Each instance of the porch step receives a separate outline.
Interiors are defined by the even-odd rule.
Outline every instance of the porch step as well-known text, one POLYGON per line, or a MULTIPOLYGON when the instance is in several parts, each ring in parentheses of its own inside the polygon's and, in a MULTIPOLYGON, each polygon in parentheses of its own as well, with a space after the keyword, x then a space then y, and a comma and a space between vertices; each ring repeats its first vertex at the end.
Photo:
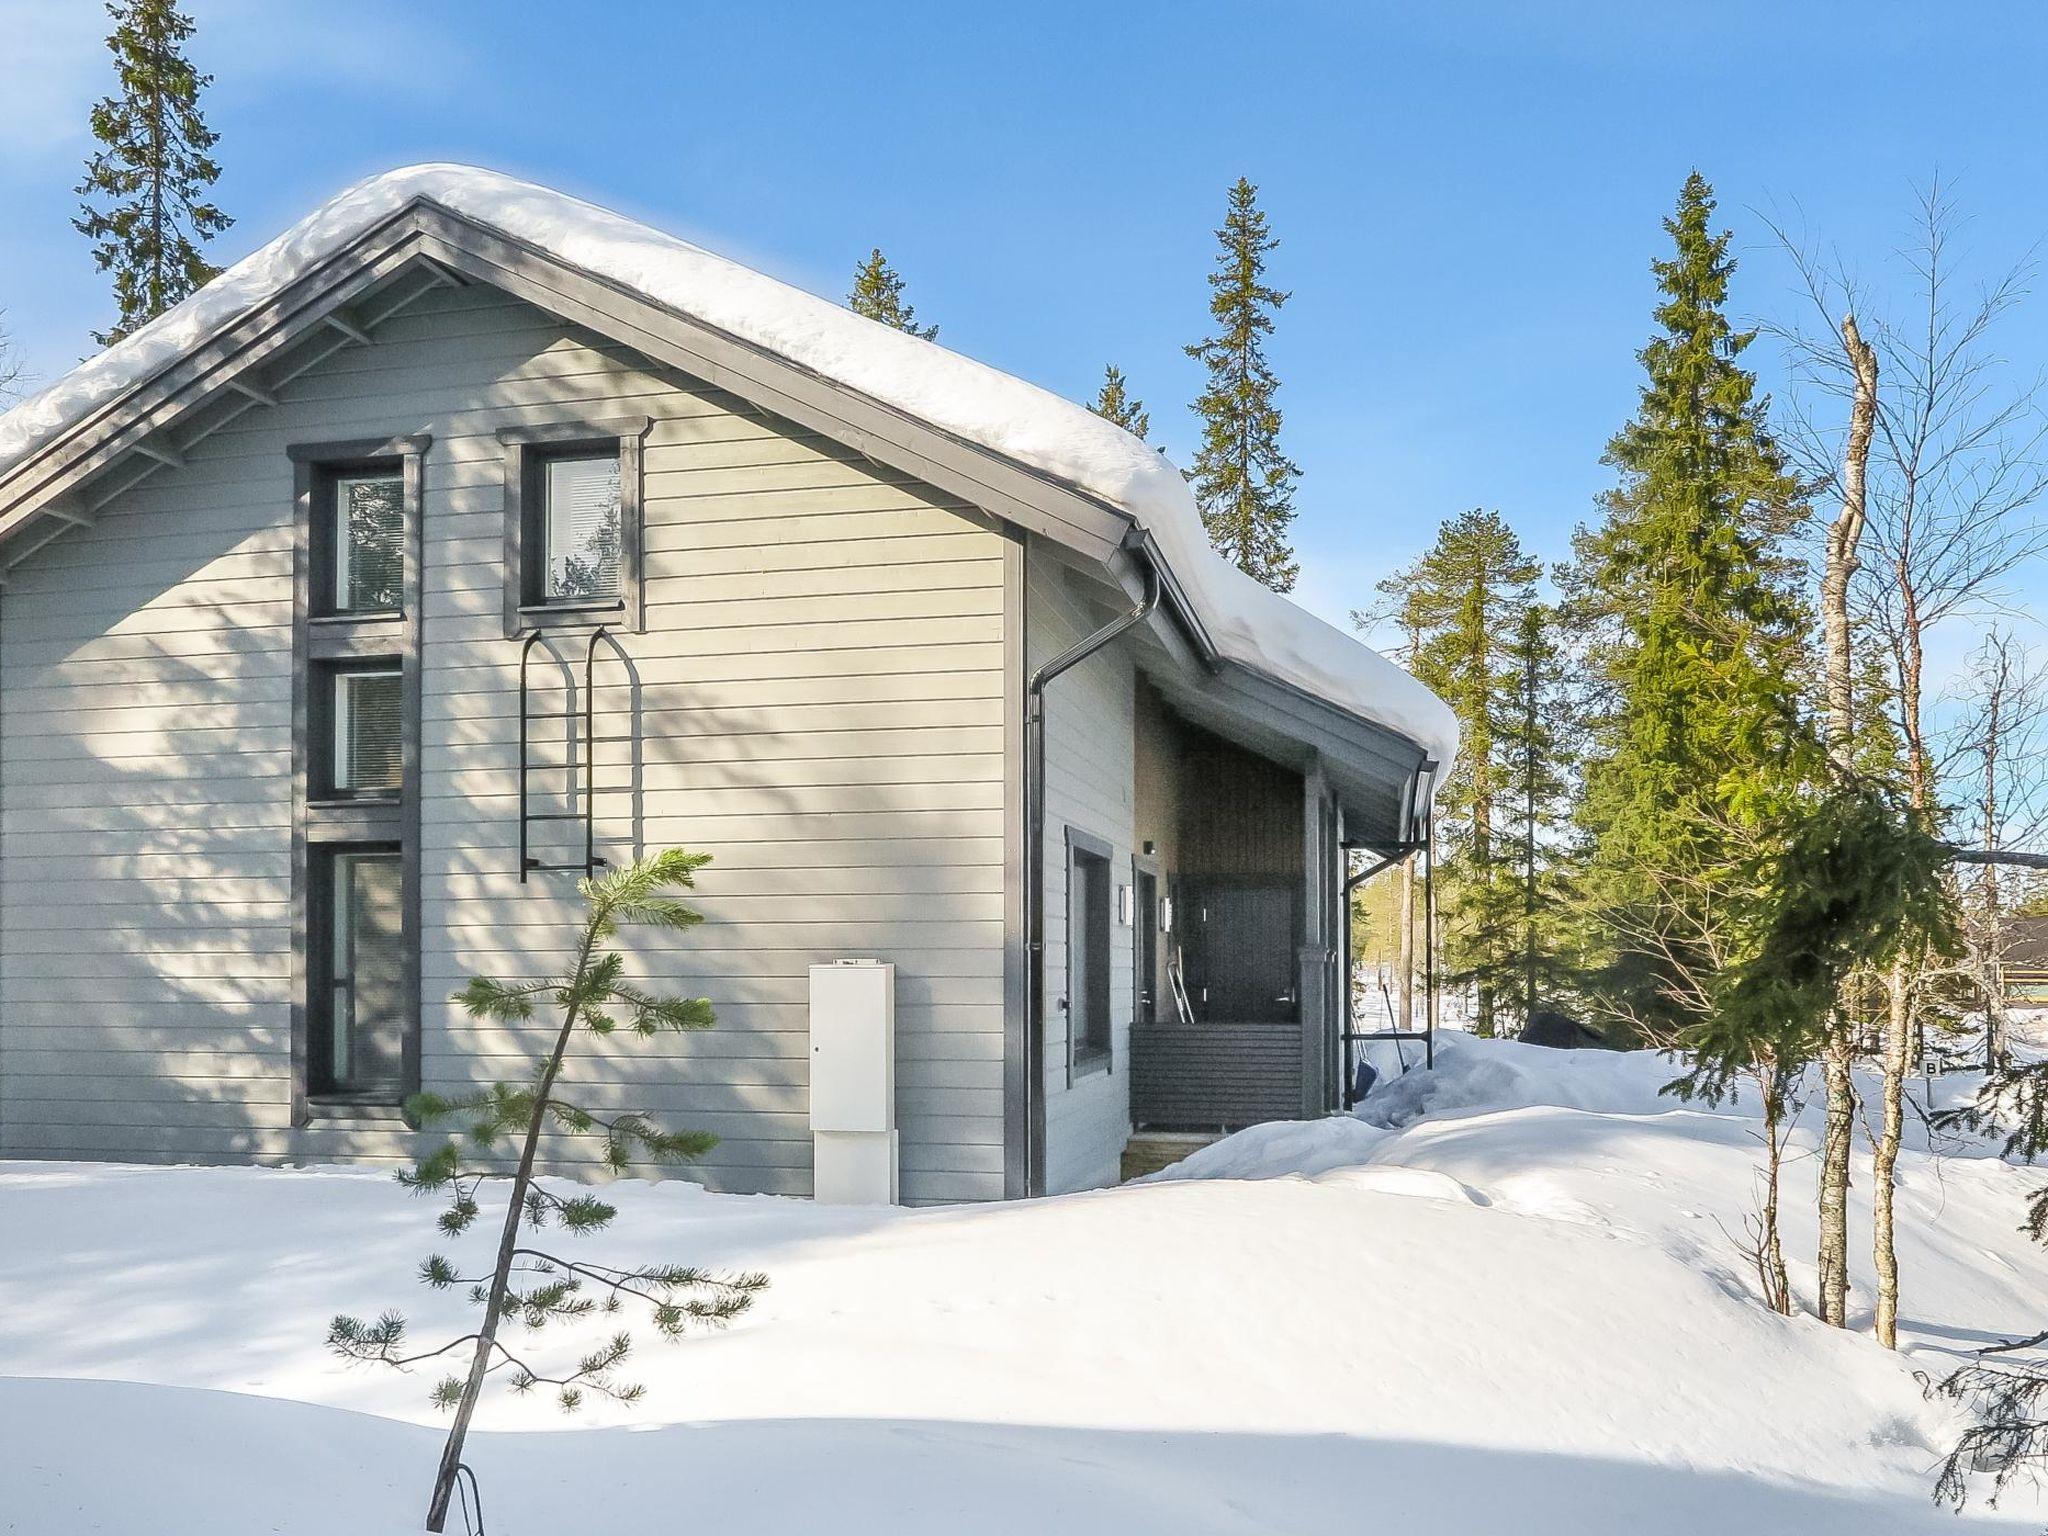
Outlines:
POLYGON ((1121 1157, 1120 1180, 1126 1182, 1163 1169, 1183 1159, 1196 1151, 1221 1139, 1221 1133, 1187 1133, 1141 1132, 1130 1137, 1121 1157))

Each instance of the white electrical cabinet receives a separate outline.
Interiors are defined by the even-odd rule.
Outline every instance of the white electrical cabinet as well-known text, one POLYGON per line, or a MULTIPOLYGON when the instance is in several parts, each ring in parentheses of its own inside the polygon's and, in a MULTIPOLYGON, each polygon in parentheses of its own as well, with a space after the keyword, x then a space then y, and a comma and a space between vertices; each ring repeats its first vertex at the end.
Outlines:
POLYGON ((814 1138, 814 1198, 825 1203, 896 1203, 899 1194, 894 1072, 894 966, 877 960, 844 960, 810 967, 811 1121, 814 1138))

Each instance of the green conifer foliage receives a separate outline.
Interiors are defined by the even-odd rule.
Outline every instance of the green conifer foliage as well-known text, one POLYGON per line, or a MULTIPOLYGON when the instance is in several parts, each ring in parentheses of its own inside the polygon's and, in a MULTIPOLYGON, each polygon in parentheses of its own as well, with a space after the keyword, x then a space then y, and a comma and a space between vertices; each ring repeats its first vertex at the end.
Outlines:
POLYGON ((1694 172, 1666 224, 1674 251, 1652 265, 1663 297, 1655 312, 1656 334, 1639 355, 1647 375, 1636 416, 1610 443, 1607 457, 1621 481, 1604 499, 1604 521, 1575 539, 1575 567, 1565 574, 1600 700, 1579 816, 1587 851, 1584 891, 1595 934, 1607 935, 1603 993, 1615 1012, 1655 1036, 1681 1027, 1705 999, 1704 980, 1727 958, 1712 937, 1759 834, 1796 786, 1794 739, 1804 617, 1780 543, 1804 513, 1799 484, 1766 427, 1766 406, 1739 360, 1754 334, 1733 331, 1724 312, 1732 268, 1728 232, 1712 232, 1712 189, 1694 172))
POLYGON ((1212 545, 1241 570, 1279 592, 1291 591, 1299 573, 1289 538, 1294 487, 1301 471, 1280 450, 1281 413, 1274 403, 1279 384, 1265 357, 1265 342, 1288 295, 1264 283, 1265 257, 1279 245, 1256 202, 1258 188, 1241 177, 1231 189, 1215 268, 1208 276, 1216 333, 1184 350, 1208 369, 1208 383, 1192 408, 1202 420, 1202 441, 1190 475, 1212 545))
POLYGON ((889 264, 879 248, 875 248, 857 267, 847 304, 855 313, 928 340, 936 339, 938 326, 917 327, 914 308, 903 300, 904 281, 889 264))
POLYGON ((711 856, 669 849, 578 883, 586 907, 571 969, 556 977, 509 983, 477 975, 453 998, 479 1023, 523 1026, 548 1009, 553 1044, 525 1079, 491 1084, 457 1099, 421 1092, 408 1101, 408 1114, 422 1126, 455 1121, 462 1129, 396 1176, 403 1187, 448 1201, 436 1225, 446 1237, 461 1237, 479 1220, 489 1190, 505 1191, 495 1263, 470 1272, 437 1251, 421 1261, 418 1279, 437 1292, 459 1287, 482 1313, 474 1330, 437 1345, 411 1346, 404 1315, 390 1310, 373 1322, 345 1315, 332 1319, 327 1343, 341 1358, 409 1369, 433 1364, 467 1369, 441 1377, 431 1401, 454 1415, 429 1504, 427 1530, 443 1531, 471 1417, 488 1376, 499 1373, 515 1393, 549 1387, 565 1412, 580 1408, 588 1393, 632 1403, 644 1390, 619 1374, 633 1350, 630 1331, 619 1330, 573 1361, 547 1368, 531 1351, 539 1331, 638 1308, 666 1339, 680 1339, 693 1325, 721 1326, 744 1311, 768 1281, 758 1272, 722 1275, 674 1262, 624 1267, 577 1256, 535 1236, 551 1224, 569 1239, 604 1230, 618 1213, 595 1193, 565 1195, 536 1181, 537 1154, 543 1133, 595 1141, 605 1169, 623 1175, 635 1165, 698 1158, 717 1144, 710 1133, 665 1129, 635 1111, 604 1113, 585 1105, 571 1078, 579 1056, 602 1072, 603 1056, 590 1048, 619 1034, 644 1040, 713 1026, 708 1000, 653 992, 626 979, 626 954, 612 945, 624 927, 685 932, 702 919, 682 898, 711 856))
POLYGON ((1519 655, 1540 569, 1499 514, 1474 509, 1444 523, 1432 548, 1410 567, 1379 584, 1392 606, 1390 616, 1411 639, 1409 669, 1450 704, 1460 723, 1459 758, 1438 794, 1437 848, 1445 981, 1475 987, 1478 1030, 1493 1034, 1503 987, 1518 1001, 1514 980, 1524 970, 1522 848, 1507 841, 1525 786, 1520 777, 1525 749, 1545 751, 1547 738, 1532 734, 1521 721, 1523 669, 1519 655))
POLYGON ((1142 440, 1149 436, 1149 415, 1142 401, 1130 397, 1125 374, 1113 364, 1105 368, 1105 378, 1096 400, 1089 408, 1096 414, 1114 423, 1142 440))
POLYGON ((200 252, 200 246, 230 226, 232 220, 206 197, 220 170, 210 153, 218 139, 203 120, 198 98, 212 77, 198 74, 181 50, 195 28, 171 0, 110 0, 107 9, 116 25, 107 42, 117 64, 120 93, 102 99, 90 113, 91 130, 101 147, 91 158, 76 192, 83 202, 73 226, 90 239, 97 269, 112 272, 119 318, 113 328, 94 337, 107 346, 176 304, 219 272, 200 252))

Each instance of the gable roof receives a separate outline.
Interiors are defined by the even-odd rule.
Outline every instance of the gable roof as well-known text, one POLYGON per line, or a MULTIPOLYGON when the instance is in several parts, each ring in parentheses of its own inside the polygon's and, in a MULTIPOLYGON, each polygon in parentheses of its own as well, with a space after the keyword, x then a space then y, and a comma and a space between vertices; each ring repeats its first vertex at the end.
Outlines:
POLYGON ((1375 651, 1236 570, 1212 551, 1186 480, 1162 454, 1079 405, 944 347, 855 315, 841 306, 590 203, 495 172, 455 165, 421 165, 372 177, 348 189, 174 308, 0 416, 0 482, 60 445, 111 407, 276 301, 310 272, 410 207, 436 208, 555 260, 1064 486, 1129 520, 1128 544, 1146 544, 1190 619, 1221 658, 1400 736, 1445 771, 1458 743, 1455 717, 1431 691, 1375 651))

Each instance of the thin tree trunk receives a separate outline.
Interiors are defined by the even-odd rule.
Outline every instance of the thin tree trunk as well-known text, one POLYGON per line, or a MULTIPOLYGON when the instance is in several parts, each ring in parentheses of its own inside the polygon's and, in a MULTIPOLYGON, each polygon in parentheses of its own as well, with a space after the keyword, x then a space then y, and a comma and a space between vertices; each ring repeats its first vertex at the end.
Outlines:
POLYGON ((1848 607, 1849 586, 1861 563, 1858 552, 1866 521, 1866 484, 1868 460, 1876 416, 1878 367, 1875 352, 1861 337, 1853 314, 1842 320, 1842 342, 1855 376, 1848 436, 1843 461, 1841 508, 1828 530, 1821 592, 1826 661, 1827 735, 1830 758, 1838 774, 1846 775, 1852 767, 1854 724, 1852 638, 1848 607))
MULTIPOLYGON (((467 1434, 489 1367, 503 1310, 541 1133, 546 1119, 546 1108, 580 1012, 580 1004, 569 1004, 551 1054, 539 1081, 533 1108, 510 1193, 496 1261, 471 1365, 440 1461, 426 1522, 428 1532, 443 1533, 467 1434)), ((599 929, 595 918, 586 927, 577 964, 571 976, 581 979, 586 971, 599 929)))
POLYGON ((1822 1321, 1834 1327, 1847 1326, 1847 1201, 1855 1109, 1853 1073, 1854 1045, 1848 1020, 1838 1017, 1822 1054, 1826 1093, 1822 1156, 1819 1181, 1819 1302, 1822 1321))
POLYGON ((1876 1278, 1875 1331, 1881 1346, 1896 1349, 1899 1277, 1895 1245, 1894 1178, 1904 1123, 1904 1081, 1910 1057, 1913 1015, 1912 970, 1904 959, 1894 964, 1887 979, 1887 1015, 1884 1041, 1881 1122, 1873 1153, 1873 1249, 1876 1278))
MULTIPOLYGON (((1848 611, 1849 586, 1860 563, 1858 551, 1866 522, 1867 467, 1877 408, 1877 359, 1850 314, 1842 321, 1841 339, 1854 376, 1849 430, 1843 457, 1841 509, 1828 531, 1822 589, 1829 760, 1836 780, 1845 780, 1853 772, 1854 732, 1852 631, 1848 611)), ((1854 1044, 1847 1010, 1838 1009, 1822 1052, 1825 1087, 1823 1154, 1819 1177, 1819 1303, 1823 1321, 1838 1327, 1847 1325, 1847 1213, 1855 1103, 1853 1075, 1854 1044)))
POLYGON ((1767 1148, 1765 1199, 1763 1208, 1760 1258, 1764 1269, 1768 1302, 1779 1314, 1789 1316, 1793 1311, 1788 1268, 1784 1255, 1779 1219, 1782 1164, 1782 1125, 1785 1103, 1783 1076, 1774 1062, 1765 1069, 1762 1092, 1764 1128, 1767 1148))

